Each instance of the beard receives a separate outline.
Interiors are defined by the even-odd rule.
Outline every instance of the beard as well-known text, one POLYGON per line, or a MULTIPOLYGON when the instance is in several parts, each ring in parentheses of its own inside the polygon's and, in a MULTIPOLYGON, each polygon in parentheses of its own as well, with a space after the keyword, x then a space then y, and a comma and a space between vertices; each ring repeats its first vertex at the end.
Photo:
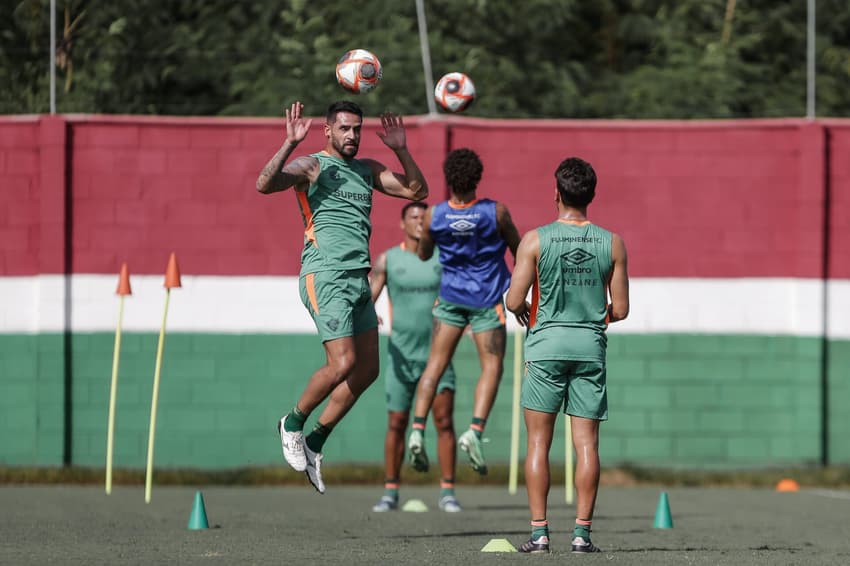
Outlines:
POLYGON ((357 153, 359 148, 359 144, 353 143, 350 145, 345 145, 342 143, 338 143, 334 142, 334 146, 337 152, 341 155, 348 158, 353 158, 357 153))

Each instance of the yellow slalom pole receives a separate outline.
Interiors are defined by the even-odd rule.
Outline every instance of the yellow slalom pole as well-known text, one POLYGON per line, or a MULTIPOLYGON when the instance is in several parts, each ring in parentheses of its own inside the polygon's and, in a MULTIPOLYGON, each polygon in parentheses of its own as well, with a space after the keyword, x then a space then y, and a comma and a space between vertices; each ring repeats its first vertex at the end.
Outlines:
POLYGON ((570 415, 565 414, 565 464, 565 500, 567 504, 573 504, 574 500, 574 469, 571 419, 570 415))
POLYGON ((161 368, 165 334, 166 321, 170 295, 170 288, 167 288, 163 318, 158 343, 154 378, 151 409, 149 435, 147 457, 146 475, 145 496, 145 502, 150 503, 151 497, 154 445, 158 398, 161 368))
POLYGON ((112 486, 113 449, 114 441, 114 429, 115 411, 117 392, 117 386, 120 352, 122 322, 123 316, 124 296, 120 296, 119 303, 118 319, 115 338, 109 405, 107 439, 106 473, 105 484, 105 492, 107 495, 111 494, 112 486))
POLYGON ((520 404, 521 384, 522 376, 521 372, 522 364, 522 329, 518 328, 514 335, 513 380, 512 416, 511 431, 510 467, 509 472, 509 493, 513 495, 517 493, 518 475, 519 445, 520 441, 520 404))
POLYGON ((125 296, 132 294, 127 263, 121 265, 119 277, 119 282, 116 292, 120 298, 115 340, 112 374, 111 379, 107 437, 107 453, 105 487, 105 491, 107 495, 111 494, 112 486, 112 476, 115 410, 117 393, 117 386, 122 326, 124 301, 125 296))

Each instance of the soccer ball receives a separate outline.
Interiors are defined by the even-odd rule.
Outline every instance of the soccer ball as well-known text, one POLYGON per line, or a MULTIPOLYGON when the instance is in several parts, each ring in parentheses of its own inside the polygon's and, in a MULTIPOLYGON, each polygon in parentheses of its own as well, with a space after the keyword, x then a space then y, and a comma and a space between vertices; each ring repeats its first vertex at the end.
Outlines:
POLYGON ((434 95, 437 103, 446 110, 450 112, 461 112, 470 106, 475 99, 476 93, 475 87, 471 79, 463 73, 457 72, 452 72, 443 76, 438 82, 436 86, 434 95))
POLYGON ((347 52, 340 58, 336 65, 336 79, 344 89, 356 94, 363 94, 375 89, 382 77, 382 67, 377 57, 372 53, 363 49, 355 49, 347 52))

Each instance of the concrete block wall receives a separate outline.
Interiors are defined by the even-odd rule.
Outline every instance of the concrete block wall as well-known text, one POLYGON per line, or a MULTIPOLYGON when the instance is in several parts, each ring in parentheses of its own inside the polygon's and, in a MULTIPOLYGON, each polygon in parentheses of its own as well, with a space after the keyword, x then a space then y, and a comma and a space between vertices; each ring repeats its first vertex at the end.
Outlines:
MULTIPOLYGON (((113 341, 109 320, 96 331, 74 329, 90 314, 76 302, 93 277, 113 279, 121 262, 129 260, 133 276, 161 276, 169 253, 176 250, 184 275, 294 278, 298 272, 303 226, 292 195, 261 196, 253 189, 257 173, 281 142, 281 120, 75 116, 0 118, 0 281, 6 293, 0 315, 0 418, 12 435, 0 448, 0 463, 20 465, 101 464, 105 445, 106 400, 113 341), (31 301, 35 314, 21 322, 13 303, 31 301)), ((631 276, 637 281, 747 280, 821 282, 829 289, 825 322, 836 336, 845 336, 850 257, 850 170, 842 157, 850 145, 850 124, 845 121, 643 122, 494 121, 454 118, 407 120, 409 146, 429 180, 433 203, 446 197, 440 164, 448 149, 469 146, 480 152, 486 168, 481 194, 507 203, 521 232, 554 218, 554 168, 566 155, 584 156, 600 171, 599 193, 591 212, 594 221, 622 233, 629 247, 631 276)), ((680 332, 612 333, 609 353, 612 414, 604 429, 602 449, 605 461, 684 466, 744 466, 818 462, 821 455, 821 381, 824 364, 828 375, 828 452, 832 462, 850 462, 845 412, 850 398, 850 343, 844 338, 826 340, 780 328, 781 333, 715 333, 684 326, 680 332)), ((156 462, 170 466, 225 467, 278 462, 271 423, 300 390, 308 373, 322 362, 322 351, 314 336, 302 332, 267 334, 218 327, 168 335, 156 462)), ((117 465, 141 466, 145 449, 156 333, 135 331, 125 335, 119 401, 117 465)), ((373 386, 331 442, 335 461, 378 461, 385 423, 382 385, 373 386)), ((400 201, 379 196, 374 201, 373 253, 397 243, 400 201)), ((494 460, 507 460, 510 417, 510 377, 508 373, 488 428, 494 460)), ((457 426, 465 426, 478 364, 468 343, 458 352, 459 371, 466 377, 458 392, 457 426)), ((375 136, 378 121, 368 120, 360 152, 396 168, 396 160, 375 136)), ((320 150, 325 141, 318 123, 302 146, 305 153, 320 150)), ((796 309, 799 297, 790 295, 767 309, 796 309)))

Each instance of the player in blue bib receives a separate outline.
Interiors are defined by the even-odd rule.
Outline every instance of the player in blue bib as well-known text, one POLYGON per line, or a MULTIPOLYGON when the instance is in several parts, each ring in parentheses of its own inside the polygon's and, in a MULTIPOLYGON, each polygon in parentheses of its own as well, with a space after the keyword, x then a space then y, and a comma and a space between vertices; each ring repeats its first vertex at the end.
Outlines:
POLYGON ((473 469, 482 475, 488 473, 481 447, 481 437, 496 396, 503 369, 506 337, 503 295, 511 281, 504 255, 507 248, 515 256, 520 236, 505 205, 489 199, 479 199, 476 192, 483 173, 483 166, 477 154, 468 148, 450 152, 444 163, 445 180, 451 191, 450 199, 428 210, 424 224, 428 227, 421 238, 418 253, 421 259, 428 260, 437 245, 443 272, 438 300, 433 310, 434 321, 429 359, 418 385, 413 424, 408 444, 414 469, 428 468, 423 433, 440 378, 448 365, 466 326, 471 327, 481 366, 481 372, 476 389, 470 428, 458 437, 458 445, 469 457, 473 469))

